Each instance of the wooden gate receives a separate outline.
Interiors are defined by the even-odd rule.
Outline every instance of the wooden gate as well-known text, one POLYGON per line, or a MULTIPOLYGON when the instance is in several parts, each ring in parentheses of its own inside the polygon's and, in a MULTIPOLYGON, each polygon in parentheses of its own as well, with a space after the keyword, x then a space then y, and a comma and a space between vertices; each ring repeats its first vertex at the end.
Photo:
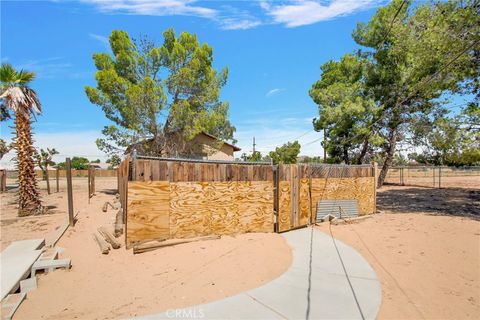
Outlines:
POLYGON ((277 231, 282 232, 310 224, 311 210, 309 167, 306 165, 294 165, 285 165, 279 164, 277 173, 278 183, 278 216, 277 231))

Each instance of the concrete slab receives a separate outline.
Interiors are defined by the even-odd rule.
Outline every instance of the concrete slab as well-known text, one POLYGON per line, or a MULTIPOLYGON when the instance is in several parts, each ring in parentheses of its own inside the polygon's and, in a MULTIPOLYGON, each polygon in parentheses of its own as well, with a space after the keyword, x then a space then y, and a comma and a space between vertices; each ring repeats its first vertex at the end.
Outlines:
POLYGON ((32 240, 16 241, 9 245, 5 250, 0 253, 1 279, 1 299, 3 299, 10 293, 12 293, 18 289, 20 281, 26 278, 31 273, 31 267, 42 253, 42 251, 37 249, 42 248, 45 244, 44 239, 36 239, 32 240))
POLYGON ((381 302, 381 288, 374 271, 365 259, 352 248, 337 240, 333 241, 330 236, 312 228, 305 228, 281 234, 292 248, 293 260, 291 266, 283 275, 260 287, 232 297, 206 304, 183 309, 171 310, 160 314, 147 316, 139 319, 192 319, 192 313, 205 319, 363 319, 375 319, 381 302))
POLYGON ((1 305, 1 312, 2 320, 11 320, 14 314, 20 305, 23 301, 25 299, 26 295, 25 293, 20 293, 16 294, 9 294, 6 298, 2 300, 1 305))
POLYGON ((21 281, 20 282, 20 292, 23 293, 27 293, 37 288, 37 280, 35 276, 32 277, 21 281))

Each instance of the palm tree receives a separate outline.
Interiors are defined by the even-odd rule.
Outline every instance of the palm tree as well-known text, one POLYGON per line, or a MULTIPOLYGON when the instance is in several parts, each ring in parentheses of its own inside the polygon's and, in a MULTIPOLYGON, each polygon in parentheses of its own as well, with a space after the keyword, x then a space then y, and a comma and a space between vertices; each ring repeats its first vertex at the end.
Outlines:
POLYGON ((35 73, 27 72, 22 70, 18 72, 9 64, 2 64, 0 68, 0 104, 2 110, 10 111, 14 112, 15 120, 16 137, 14 144, 17 154, 16 162, 18 170, 19 188, 19 216, 21 216, 44 213, 44 209, 40 200, 34 169, 35 165, 33 157, 34 151, 31 129, 31 117, 34 113, 41 114, 41 106, 35 91, 27 86, 35 77, 35 73))

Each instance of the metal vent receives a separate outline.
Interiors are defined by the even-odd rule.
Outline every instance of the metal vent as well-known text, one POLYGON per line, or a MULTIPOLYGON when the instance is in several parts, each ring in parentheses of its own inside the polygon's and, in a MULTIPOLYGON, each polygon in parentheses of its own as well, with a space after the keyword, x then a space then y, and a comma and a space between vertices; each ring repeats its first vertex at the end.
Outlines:
POLYGON ((358 217, 358 200, 331 200, 327 199, 325 200, 321 200, 317 202, 317 209, 316 222, 321 222, 325 216, 329 215, 333 215, 337 218, 347 218, 358 217))

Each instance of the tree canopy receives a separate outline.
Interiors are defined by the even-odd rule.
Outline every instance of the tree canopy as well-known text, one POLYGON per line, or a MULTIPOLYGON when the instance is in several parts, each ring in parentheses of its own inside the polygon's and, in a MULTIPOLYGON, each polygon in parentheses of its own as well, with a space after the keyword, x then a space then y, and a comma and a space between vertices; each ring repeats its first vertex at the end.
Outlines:
POLYGON ((276 148, 275 151, 270 151, 269 156, 272 160, 274 164, 280 164, 278 163, 289 164, 293 164, 297 162, 297 158, 300 152, 301 147, 298 141, 288 142, 281 146, 276 148))
POLYGON ((114 30, 111 34, 109 40, 112 53, 97 53, 92 56, 97 70, 95 77, 97 84, 96 88, 88 86, 84 89, 90 101, 101 107, 107 118, 114 123, 102 129, 105 138, 96 140, 98 147, 109 154, 123 150, 134 143, 144 142, 142 153, 170 155, 174 153, 184 153, 184 144, 201 132, 209 133, 223 140, 232 140, 235 129, 228 119, 228 103, 220 100, 220 90, 226 83, 228 72, 227 68, 217 71, 213 65, 213 49, 206 43, 200 44, 196 36, 184 31, 177 37, 173 29, 168 29, 163 33, 164 39, 162 46, 157 46, 145 36, 138 40, 131 39, 126 31, 114 30))
POLYGON ((378 182, 381 186, 394 158, 399 143, 410 137, 413 126, 420 119, 432 121, 435 115, 445 111, 446 95, 478 93, 478 82, 480 70, 479 47, 480 20, 479 8, 474 6, 474 1, 441 1, 413 5, 413 1, 395 0, 386 6, 379 9, 367 24, 359 23, 352 37, 362 48, 353 54, 347 54, 338 62, 332 61, 322 66, 322 78, 313 85, 310 94, 319 107, 319 117, 314 123, 315 130, 326 129, 329 141, 326 148, 329 154, 347 163, 358 163, 370 161, 376 152, 384 159, 378 182))

